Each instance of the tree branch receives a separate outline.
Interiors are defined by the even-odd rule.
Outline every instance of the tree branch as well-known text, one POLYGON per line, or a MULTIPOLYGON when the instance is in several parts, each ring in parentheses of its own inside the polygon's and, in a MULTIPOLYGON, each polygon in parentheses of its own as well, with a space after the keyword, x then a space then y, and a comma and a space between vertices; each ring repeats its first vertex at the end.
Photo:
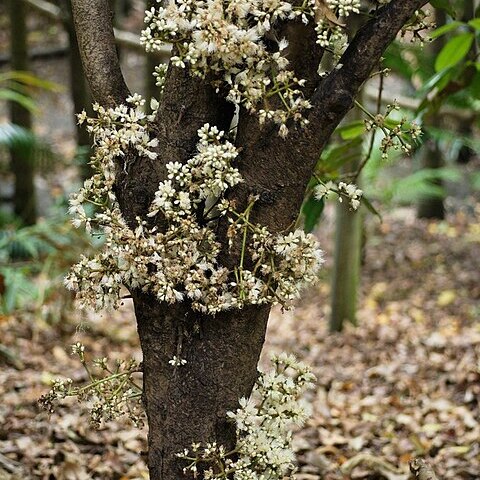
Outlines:
POLYGON ((304 190, 321 153, 334 130, 352 106, 355 97, 363 83, 367 80, 372 70, 378 63, 384 51, 415 11, 427 3, 427 0, 392 0, 389 4, 379 10, 374 17, 361 28, 351 42, 339 63, 339 67, 320 83, 311 100, 313 107, 308 117, 310 124, 306 129, 292 127, 287 139, 282 139, 270 131, 263 135, 254 135, 245 141, 244 152, 239 166, 245 182, 236 187, 235 196, 241 205, 251 192, 260 196, 259 207, 254 213, 256 221, 277 232, 289 228, 295 220, 303 200, 304 190))
POLYGON ((312 130, 318 132, 315 136, 316 140, 312 147, 320 151, 326 143, 334 129, 352 106, 354 99, 362 85, 369 77, 372 70, 378 63, 387 46, 393 41, 402 27, 414 13, 417 10, 427 3, 427 0, 394 0, 379 11, 377 15, 368 22, 359 30, 340 60, 339 67, 332 72, 319 87, 312 98, 313 109, 309 118, 312 130))
POLYGON ((42 0, 22 0, 25 4, 33 8, 40 13, 45 16, 54 21, 63 21, 61 9, 57 6, 48 1, 42 0))
POLYGON ((76 31, 84 69, 93 96, 96 101, 105 106, 112 106, 124 102, 129 93, 129 91, 122 74, 116 49, 112 23, 112 17, 108 0, 72 0, 72 7, 76 31))

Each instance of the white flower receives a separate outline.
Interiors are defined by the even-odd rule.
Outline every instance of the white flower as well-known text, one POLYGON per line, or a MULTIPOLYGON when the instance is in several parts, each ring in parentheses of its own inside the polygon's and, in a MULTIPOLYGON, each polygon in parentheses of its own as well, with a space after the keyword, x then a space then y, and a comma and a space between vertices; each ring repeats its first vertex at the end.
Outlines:
MULTIPOLYGON (((308 367, 291 356, 282 355, 272 358, 274 370, 267 373, 260 372, 250 398, 240 398, 238 410, 227 412, 227 416, 236 422, 237 436, 237 443, 234 457, 226 452, 224 447, 215 443, 199 444, 192 444, 193 456, 188 449, 178 454, 179 458, 194 457, 195 461, 189 463, 185 470, 195 474, 199 462, 203 466, 223 464, 224 470, 232 471, 234 480, 273 480, 288 477, 294 468, 294 457, 291 429, 292 424, 302 425, 307 417, 305 406, 300 397, 306 389, 311 387, 315 378, 308 367)), ((210 471, 207 477, 211 480, 220 480, 225 478, 223 474, 210 471)))
MULTIPOLYGON (((299 230, 278 236, 271 235, 266 228, 245 221, 244 213, 236 211, 224 197, 227 190, 243 180, 234 164, 239 152, 217 127, 206 124, 198 132, 199 140, 196 154, 185 163, 171 162, 166 165, 167 179, 159 183, 147 215, 150 219, 167 220, 168 228, 163 232, 156 231, 158 227, 138 217, 133 228, 128 227, 120 211, 113 188, 116 156, 121 155, 116 142, 106 142, 116 132, 105 133, 112 120, 131 115, 142 125, 143 120, 125 104, 107 111, 98 105, 99 122, 87 120, 93 129, 106 135, 104 141, 96 147, 95 156, 99 161, 97 172, 70 201, 70 212, 77 216, 73 221, 79 225, 83 222, 91 231, 104 230, 105 248, 92 258, 82 258, 65 280, 67 287, 75 290, 82 306, 90 306, 96 309, 117 308, 120 304, 121 286, 150 292, 163 302, 174 303, 189 299, 194 310, 210 314, 233 308, 241 308, 248 304, 280 303, 286 308, 290 307, 306 283, 315 281, 322 261, 316 240, 299 230), (230 271, 219 263, 220 245, 216 237, 216 218, 227 215, 232 222, 236 214, 237 222, 229 239, 238 236, 243 237, 245 230, 249 231, 254 244, 247 246, 247 253, 256 262, 261 262, 253 272, 242 266, 230 271), (83 204, 89 202, 95 203, 96 210, 92 218, 88 217, 83 204)), ((132 147, 145 149, 148 142, 153 143, 143 131, 142 137, 129 137, 132 147)), ((129 101, 142 104, 141 97, 133 95, 129 101)))
POLYGON ((79 342, 76 342, 75 344, 71 346, 71 348, 72 354, 76 354, 82 356, 85 350, 85 349, 84 345, 79 342))
MULTIPOLYGON (((289 46, 286 38, 278 41, 278 52, 272 52, 266 47, 265 37, 271 30, 273 25, 279 21, 301 17, 304 24, 313 21, 316 7, 314 2, 307 2, 294 8, 290 1, 280 0, 245 0, 194 2, 190 0, 173 0, 166 5, 148 10, 145 16, 146 26, 141 35, 141 41, 148 52, 161 49, 164 42, 179 44, 178 55, 171 58, 172 65, 182 68, 189 68, 194 75, 204 78, 211 72, 223 79, 228 90, 227 99, 236 104, 241 105, 251 112, 268 111, 272 113, 269 118, 280 126, 279 133, 283 136, 287 135, 286 120, 291 119, 305 125, 302 112, 309 104, 303 100, 301 88, 304 84, 304 80, 296 78, 294 72, 289 69, 289 61, 281 54, 289 46), (265 110, 270 95, 282 97, 280 110, 265 110)), ((157 66, 155 74, 159 87, 164 88, 165 69, 157 66)), ((344 11, 355 11, 355 2, 351 5, 341 5, 344 11)), ((268 117, 262 114, 261 121, 265 121, 268 117)))
POLYGON ((186 360, 176 356, 175 354, 173 357, 168 363, 173 366, 181 366, 186 364, 187 362, 186 360))

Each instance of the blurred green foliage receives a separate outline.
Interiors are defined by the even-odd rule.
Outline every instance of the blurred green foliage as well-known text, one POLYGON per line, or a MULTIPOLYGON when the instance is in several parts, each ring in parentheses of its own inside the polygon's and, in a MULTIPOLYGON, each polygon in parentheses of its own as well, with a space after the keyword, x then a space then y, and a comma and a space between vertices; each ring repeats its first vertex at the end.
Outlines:
POLYGON ((57 84, 49 81, 43 80, 39 78, 30 72, 16 71, 7 71, 0 74, 0 100, 11 101, 21 105, 33 114, 39 113, 37 104, 31 95, 31 90, 35 88, 56 92, 60 91, 61 87, 57 84))
POLYGON ((60 311, 68 307, 71 301, 71 296, 63 286, 63 278, 70 267, 80 256, 92 248, 90 238, 83 232, 74 228, 67 217, 61 212, 32 226, 24 227, 18 227, 18 222, 4 214, 0 221, 0 313, 4 315, 10 314, 18 310, 49 314, 53 311, 60 311))
MULTIPOLYGON (((9 123, 0 124, 0 149, 7 151, 14 151, 24 158, 28 159, 35 171, 42 173, 46 173, 52 170, 54 166, 59 164, 59 158, 54 151, 49 143, 36 135, 30 130, 20 126, 9 123)), ((5 161, 0 161, 0 167, 4 170, 8 170, 8 162, 6 161, 8 155, 1 156, 5 161)))
MULTIPOLYGON (((455 19, 466 9, 464 1, 438 0, 430 2, 434 7, 444 10, 447 15, 446 23, 428 34, 432 42, 445 36, 443 46, 436 55, 425 45, 396 40, 386 51, 383 63, 401 83, 406 91, 406 96, 413 100, 410 105, 402 105, 401 111, 387 120, 393 128, 402 116, 413 119, 421 125, 424 132, 422 142, 432 139, 438 142, 447 162, 444 168, 424 169, 397 151, 391 151, 388 161, 382 160, 379 149, 381 134, 376 132, 369 146, 366 140, 367 133, 363 121, 356 121, 340 125, 333 136, 331 142, 324 151, 317 165, 316 174, 322 181, 341 180, 341 168, 358 159, 358 145, 363 144, 364 155, 369 155, 362 172, 365 194, 361 202, 372 213, 378 213, 370 200, 375 199, 384 206, 391 203, 412 204, 425 195, 445 198, 447 193, 441 182, 456 182, 462 180, 461 170, 455 161, 461 148, 468 148, 473 152, 480 152, 480 141, 465 133, 430 125, 430 116, 447 107, 462 119, 457 122, 480 127, 480 64, 478 54, 478 46, 480 38, 480 17, 463 21, 455 19), (392 175, 392 167, 406 163, 410 165, 409 171, 414 173, 406 173, 401 167, 392 175), (387 168, 390 173, 382 175, 387 168)), ((308 188, 302 210, 305 230, 310 231, 314 229, 324 210, 324 201, 318 202, 312 195, 313 188, 318 182, 313 178, 308 188)), ((470 188, 479 190, 480 185, 480 172, 469 177, 470 188)))

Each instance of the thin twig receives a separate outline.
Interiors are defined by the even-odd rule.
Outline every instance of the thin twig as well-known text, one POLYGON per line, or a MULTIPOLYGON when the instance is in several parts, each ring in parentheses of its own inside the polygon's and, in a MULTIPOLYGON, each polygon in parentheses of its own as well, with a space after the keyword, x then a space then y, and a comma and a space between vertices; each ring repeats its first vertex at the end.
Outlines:
MULTIPOLYGON (((376 130, 372 128, 372 131, 368 150, 366 155, 354 175, 353 179, 354 183, 358 178, 360 174, 370 159, 371 158, 375 142, 376 130)), ((384 85, 384 75, 380 73, 380 78, 378 92, 376 102, 376 113, 379 114, 381 110, 383 93, 384 85)))
POLYGON ((422 480, 438 480, 438 478, 434 472, 431 466, 426 463, 423 459, 417 458, 410 462, 410 469, 415 479, 422 480))

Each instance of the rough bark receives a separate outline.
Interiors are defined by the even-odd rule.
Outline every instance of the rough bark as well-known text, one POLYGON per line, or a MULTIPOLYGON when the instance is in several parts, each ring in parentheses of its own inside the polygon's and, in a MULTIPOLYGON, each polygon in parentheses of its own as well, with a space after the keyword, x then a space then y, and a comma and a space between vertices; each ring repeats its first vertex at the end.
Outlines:
MULTIPOLYGON (((167 307, 148 295, 132 291, 144 360, 144 398, 149 424, 149 464, 151 480, 176 480, 192 476, 182 476, 182 463, 174 454, 194 442, 216 441, 232 447, 234 440, 234 428, 226 421, 225 412, 236 408, 239 397, 250 394, 256 375, 256 365, 262 348, 269 308, 248 307, 240 311, 228 311, 211 318, 193 312, 186 303, 167 307), (167 362, 178 354, 189 363, 175 368, 167 362)), ((267 126, 261 130, 256 119, 243 112, 240 116, 237 143, 242 150, 239 166, 245 182, 231 192, 240 209, 250 193, 260 194, 260 200, 254 212, 255 220, 265 225, 274 233, 288 228, 294 221, 303 198, 303 192, 318 156, 333 130, 352 105, 353 98, 386 47, 409 16, 426 1, 416 0, 394 0, 359 33, 344 57, 344 67, 337 70, 319 85, 314 72, 316 59, 306 62, 300 47, 290 60, 312 78, 309 87, 314 105, 310 115, 311 125, 306 131, 292 127, 292 134, 285 141, 279 138, 272 127, 267 126)), ((136 215, 144 215, 158 185, 164 177, 166 163, 170 161, 185 162, 195 150, 197 129, 207 122, 225 130, 229 127, 234 111, 207 83, 190 76, 187 71, 170 67, 155 127, 159 143, 157 160, 139 159, 130 161, 126 172, 120 167, 116 191, 124 216, 130 224, 134 224, 136 215)), ((95 99, 106 106, 121 102, 127 91, 114 53, 111 27, 105 23, 110 18, 107 12, 108 0, 72 0, 76 25, 85 69, 95 99), (92 10, 100 13, 101 20, 92 18, 92 10), (108 48, 97 44, 101 36, 108 48)), ((224 264, 235 262, 224 252, 224 264)))
POLYGON ((150 478, 157 480, 177 480, 183 477, 181 473, 186 463, 174 455, 197 441, 216 441, 229 449, 235 446, 235 426, 226 419, 225 411, 237 409, 239 397, 249 395, 256 378, 256 367, 264 340, 269 308, 247 308, 239 312, 226 312, 212 318, 192 312, 187 305, 182 304, 172 307, 158 304, 155 300, 143 294, 135 294, 134 298, 139 334, 142 346, 144 367, 144 398, 149 424, 149 462, 150 478), (174 356, 179 354, 188 361, 186 365, 174 367, 167 362, 174 356))
POLYGON ((78 1, 72 0, 72 7, 76 32, 83 65, 94 99, 106 106, 113 106, 123 102, 130 93, 123 77, 118 59, 113 32, 112 19, 112 14, 109 7, 108 0, 82 0, 78 1))
MULTIPOLYGON (((35 223, 37 217, 34 178, 34 161, 31 148, 11 149, 10 155, 12 172, 14 176, 14 212, 26 226, 35 223)), ((26 9, 23 1, 8 0, 11 35, 11 47, 12 69, 16 71, 28 71, 28 58, 26 17, 26 9)), ((10 102, 10 118, 12 123, 28 129, 32 128, 32 117, 30 111, 15 102, 10 102)))

